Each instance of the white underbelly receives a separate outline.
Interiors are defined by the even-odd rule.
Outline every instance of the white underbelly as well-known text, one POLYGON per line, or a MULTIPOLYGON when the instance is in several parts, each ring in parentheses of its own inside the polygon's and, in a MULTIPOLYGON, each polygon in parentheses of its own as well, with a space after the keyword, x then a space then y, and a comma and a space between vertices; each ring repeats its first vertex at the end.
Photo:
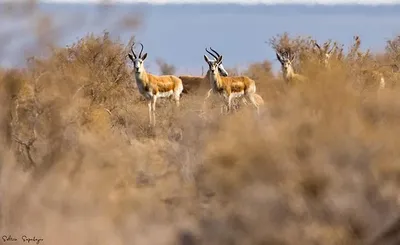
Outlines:
POLYGON ((244 91, 240 91, 242 92, 237 92, 231 93, 231 96, 234 98, 239 98, 243 96, 244 96, 244 91))
POLYGON ((158 98, 164 98, 169 97, 173 95, 173 90, 171 90, 167 92, 159 92, 157 95, 158 98))

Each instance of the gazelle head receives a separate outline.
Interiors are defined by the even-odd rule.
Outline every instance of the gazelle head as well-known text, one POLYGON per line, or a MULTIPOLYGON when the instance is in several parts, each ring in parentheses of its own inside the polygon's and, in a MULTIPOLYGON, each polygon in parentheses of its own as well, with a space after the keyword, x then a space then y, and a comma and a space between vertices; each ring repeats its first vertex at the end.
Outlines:
POLYGON ((208 65, 208 69, 210 70, 212 75, 218 75, 220 74, 219 70, 219 66, 222 62, 222 56, 219 56, 217 60, 211 60, 206 56, 208 55, 204 55, 204 59, 208 65))
MULTIPOLYGON (((211 51, 212 51, 216 54, 214 54, 207 50, 207 48, 205 49, 207 53, 208 53, 216 59, 214 60, 210 60, 214 62, 215 62, 219 60, 220 58, 221 60, 221 62, 219 62, 218 67, 217 66, 220 75, 225 77, 228 76, 228 73, 223 66, 222 61, 222 56, 213 49, 210 46, 211 51)), ((206 58, 210 61, 208 58, 208 57, 206 58)), ((208 64, 207 60, 206 61, 208 64)))
POLYGON ((142 43, 140 43, 141 47, 141 50, 138 56, 135 53, 133 49, 133 48, 135 44, 134 42, 131 48, 132 55, 130 52, 128 55, 132 62, 133 62, 134 68, 135 73, 140 73, 144 71, 144 61, 147 57, 147 53, 145 53, 142 57, 142 53, 143 49, 144 48, 142 43))
POLYGON ((321 59, 321 61, 325 67, 328 67, 329 63, 329 60, 331 57, 336 48, 336 43, 329 49, 331 41, 325 42, 323 48, 315 41, 314 42, 315 47, 319 50, 320 57, 321 59))
POLYGON ((284 52, 277 51, 276 54, 276 56, 278 60, 281 64, 282 71, 286 74, 286 73, 293 72, 292 61, 293 63, 294 57, 291 53, 290 53, 286 51, 284 52))

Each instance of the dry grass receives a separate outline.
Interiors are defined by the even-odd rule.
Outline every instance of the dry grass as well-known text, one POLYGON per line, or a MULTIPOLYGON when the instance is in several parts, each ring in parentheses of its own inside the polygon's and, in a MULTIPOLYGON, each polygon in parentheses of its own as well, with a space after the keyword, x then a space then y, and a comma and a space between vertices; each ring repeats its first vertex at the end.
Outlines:
MULTIPOLYGON (((0 70, 0 140, 1 161, 0 170, 0 234, 19 238, 22 234, 44 238, 43 244, 210 244, 308 244, 363 244, 396 214, 399 208, 400 172, 400 137, 400 108, 398 87, 392 86, 378 93, 374 87, 364 85, 373 77, 364 70, 371 63, 398 62, 400 38, 391 40, 385 54, 367 55, 360 51, 358 40, 349 51, 337 51, 330 70, 321 69, 316 59, 304 59, 305 55, 316 58, 310 39, 290 38, 285 34, 272 40, 275 48, 288 45, 299 54, 296 67, 312 78, 309 84, 289 89, 284 84, 280 75, 274 76, 267 61, 252 65, 245 73, 256 80, 258 92, 267 101, 259 118, 255 116, 251 107, 243 107, 233 115, 219 116, 219 108, 207 110, 206 117, 199 117, 203 96, 183 96, 181 110, 173 111, 174 104, 166 101, 159 104, 157 128, 147 127, 147 106, 137 91, 125 57, 130 45, 111 39, 106 32, 103 36, 88 35, 68 48, 54 48, 49 57, 31 59, 27 69, 0 70)), ((389 244, 397 236, 387 232, 379 244, 389 244)), ((398 74, 388 69, 387 77, 396 82, 398 74)))

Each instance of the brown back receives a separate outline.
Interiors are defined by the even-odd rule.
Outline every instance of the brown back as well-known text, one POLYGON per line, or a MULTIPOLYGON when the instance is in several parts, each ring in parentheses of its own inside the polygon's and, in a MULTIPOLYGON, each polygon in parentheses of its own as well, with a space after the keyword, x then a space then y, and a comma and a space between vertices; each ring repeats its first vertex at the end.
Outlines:
POLYGON ((203 77, 189 76, 180 76, 178 77, 182 80, 183 86, 183 93, 188 94, 196 94, 204 92, 209 89, 210 85, 208 81, 208 80, 203 77))

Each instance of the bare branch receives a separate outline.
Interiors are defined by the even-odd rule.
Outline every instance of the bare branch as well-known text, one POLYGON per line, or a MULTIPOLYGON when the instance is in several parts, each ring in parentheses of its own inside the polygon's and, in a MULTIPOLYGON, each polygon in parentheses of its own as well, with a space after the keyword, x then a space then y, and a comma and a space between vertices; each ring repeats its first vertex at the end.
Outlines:
POLYGON ((37 135, 36 126, 38 119, 39 115, 43 112, 36 112, 32 131, 33 131, 33 135, 32 138, 25 142, 20 139, 15 135, 13 135, 14 140, 18 143, 22 145, 24 148, 31 166, 32 167, 36 167, 37 165, 32 156, 31 151, 33 145, 37 139, 37 135))

